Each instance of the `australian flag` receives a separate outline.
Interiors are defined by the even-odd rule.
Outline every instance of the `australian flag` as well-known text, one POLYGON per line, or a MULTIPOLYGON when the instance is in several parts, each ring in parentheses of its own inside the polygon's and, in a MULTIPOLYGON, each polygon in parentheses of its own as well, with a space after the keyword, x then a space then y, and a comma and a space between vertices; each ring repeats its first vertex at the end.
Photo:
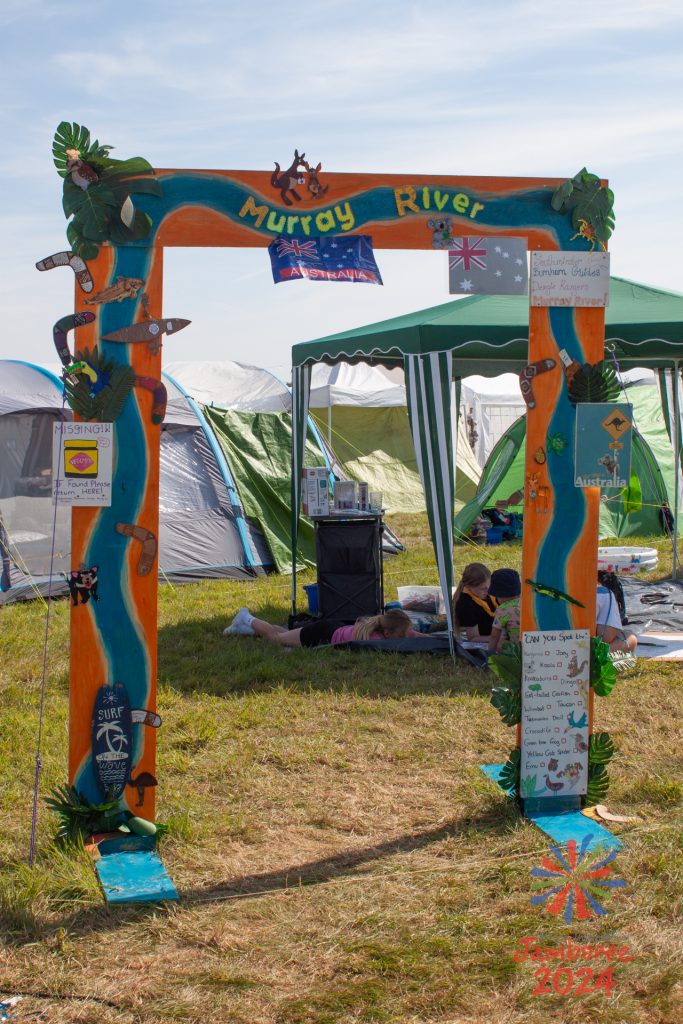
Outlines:
POLYGON ((371 237, 366 235, 327 236, 306 238, 280 235, 270 243, 269 247, 274 283, 300 278, 307 278, 313 280, 369 283, 379 285, 383 284, 374 256, 371 237))

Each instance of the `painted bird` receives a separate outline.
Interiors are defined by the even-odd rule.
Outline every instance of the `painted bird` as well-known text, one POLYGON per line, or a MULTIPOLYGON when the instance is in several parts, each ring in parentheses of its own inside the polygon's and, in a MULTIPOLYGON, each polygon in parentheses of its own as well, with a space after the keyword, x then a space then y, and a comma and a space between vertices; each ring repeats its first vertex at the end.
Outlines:
POLYGON ((564 788, 564 782, 552 782, 547 774, 545 776, 545 783, 547 788, 552 792, 558 792, 564 788))
POLYGON ((80 152, 76 149, 70 149, 66 151, 67 158, 67 169, 69 172, 73 183, 83 190, 87 190, 90 185, 98 181, 99 177, 96 171, 88 164, 80 158, 80 152))

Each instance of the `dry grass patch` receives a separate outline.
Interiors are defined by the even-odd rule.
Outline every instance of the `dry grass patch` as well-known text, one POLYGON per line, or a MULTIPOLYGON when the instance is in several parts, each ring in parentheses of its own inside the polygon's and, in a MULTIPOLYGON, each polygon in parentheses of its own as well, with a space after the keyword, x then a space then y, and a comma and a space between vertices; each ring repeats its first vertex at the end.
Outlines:
MULTIPOLYGON (((26 869, 44 619, 38 606, 4 608, 0 642, 0 797, 4 823, 0 838, 0 990, 51 993, 22 1005, 61 1022, 193 1022, 251 1024, 543 1024, 547 1022, 671 1024, 683 1015, 680 983, 682 859, 680 798, 683 685, 678 667, 645 664, 596 705, 597 723, 617 736, 620 750, 612 766, 611 808, 639 817, 636 823, 615 827, 625 838, 617 869, 630 886, 610 903, 608 917, 568 927, 530 906, 530 870, 547 850, 547 841, 480 772, 479 764, 503 759, 514 740, 488 702, 489 677, 449 660, 299 651, 287 656, 257 641, 222 638, 222 626, 241 604, 285 618, 289 581, 276 577, 245 584, 210 583, 160 592, 160 655, 159 817, 171 825, 161 854, 183 898, 179 906, 105 908, 86 856, 66 855, 53 847, 54 821, 41 809, 36 869, 26 869), (535 965, 513 959, 522 936, 557 946, 570 934, 577 942, 629 944, 636 958, 615 968, 615 991, 573 999, 533 995, 535 965)), ((65 602, 54 607, 41 793, 63 780, 66 771, 68 610, 65 602)), ((387 598, 396 582, 436 581, 423 517, 405 517, 395 527, 412 550, 387 562, 387 598)), ((493 565, 514 564, 520 549, 491 549, 484 554, 493 565)), ((459 549, 457 564, 483 555, 459 549)))

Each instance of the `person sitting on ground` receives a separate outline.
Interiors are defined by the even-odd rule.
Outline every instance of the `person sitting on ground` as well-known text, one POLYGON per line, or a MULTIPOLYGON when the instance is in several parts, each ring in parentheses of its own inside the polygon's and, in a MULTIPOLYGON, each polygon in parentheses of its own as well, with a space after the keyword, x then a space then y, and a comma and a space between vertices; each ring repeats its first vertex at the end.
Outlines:
POLYGON ((491 577, 489 589, 489 595, 496 598, 499 603, 494 616, 488 647, 489 653, 496 653, 500 651, 506 641, 518 642, 520 638, 520 622, 521 582, 519 573, 512 569, 500 569, 494 571, 491 577))
POLYGON ((627 633, 624 629, 620 607, 620 596, 623 602, 623 592, 619 579, 612 573, 599 571, 596 604, 596 634, 610 646, 610 652, 635 653, 637 646, 637 637, 632 633, 627 633))
POLYGON ((490 636, 493 620, 498 603, 495 599, 489 596, 490 570, 483 563, 471 563, 464 567, 461 579, 453 597, 453 616, 455 627, 464 631, 467 640, 474 641, 486 640, 490 636))
POLYGON ((255 635, 288 648, 343 644, 353 640, 374 640, 397 639, 422 636, 412 629, 410 617, 400 609, 393 609, 377 616, 359 618, 354 624, 342 626, 322 619, 310 622, 301 627, 289 630, 257 618, 245 607, 238 612, 233 621, 224 631, 224 635, 255 635))

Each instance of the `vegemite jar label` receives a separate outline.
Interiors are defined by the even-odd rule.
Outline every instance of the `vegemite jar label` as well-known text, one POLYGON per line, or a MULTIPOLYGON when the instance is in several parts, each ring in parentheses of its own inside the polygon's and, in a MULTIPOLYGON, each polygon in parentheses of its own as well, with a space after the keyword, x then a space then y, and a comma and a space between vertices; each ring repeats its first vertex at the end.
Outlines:
POLYGON ((66 440, 64 444, 64 471, 66 477, 97 477, 98 471, 98 442, 94 440, 66 440))

